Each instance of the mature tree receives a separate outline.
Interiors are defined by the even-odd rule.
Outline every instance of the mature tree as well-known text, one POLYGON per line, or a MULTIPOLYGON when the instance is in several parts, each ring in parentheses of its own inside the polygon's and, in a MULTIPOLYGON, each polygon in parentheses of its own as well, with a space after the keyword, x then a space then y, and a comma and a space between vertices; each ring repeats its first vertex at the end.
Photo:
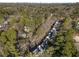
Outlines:
POLYGON ((75 32, 71 29, 72 30, 68 30, 66 33, 65 38, 66 42, 64 47, 63 54, 65 56, 70 56, 68 57, 72 56, 76 56, 76 52, 77 52, 74 46, 73 37, 73 32, 75 32))

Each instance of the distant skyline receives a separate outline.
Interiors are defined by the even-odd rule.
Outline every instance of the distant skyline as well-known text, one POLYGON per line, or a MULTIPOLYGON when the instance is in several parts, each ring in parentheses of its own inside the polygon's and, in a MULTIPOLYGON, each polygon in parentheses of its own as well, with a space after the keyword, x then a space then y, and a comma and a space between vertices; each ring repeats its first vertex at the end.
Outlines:
POLYGON ((13 3, 20 2, 33 3, 72 3, 79 2, 79 0, 0 0, 0 2, 7 3, 11 3, 9 2, 13 3))

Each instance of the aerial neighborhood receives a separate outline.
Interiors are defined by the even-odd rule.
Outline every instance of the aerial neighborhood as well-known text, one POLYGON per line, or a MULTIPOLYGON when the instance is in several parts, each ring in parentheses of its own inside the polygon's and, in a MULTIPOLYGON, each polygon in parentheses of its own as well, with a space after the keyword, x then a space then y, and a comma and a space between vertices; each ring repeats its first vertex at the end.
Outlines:
POLYGON ((12 4, 5 3, 1 3, 0 6, 0 57, 31 57, 79 57, 79 3, 62 3, 58 4, 54 3, 47 3, 49 4, 43 3, 10 3, 12 4))

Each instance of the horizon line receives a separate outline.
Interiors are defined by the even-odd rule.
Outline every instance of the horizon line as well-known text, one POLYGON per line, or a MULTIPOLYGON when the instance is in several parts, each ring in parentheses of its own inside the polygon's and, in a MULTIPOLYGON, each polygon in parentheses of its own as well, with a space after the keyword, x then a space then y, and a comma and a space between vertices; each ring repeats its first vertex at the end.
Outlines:
POLYGON ((56 3, 79 3, 79 2, 0 2, 1 3, 46 3, 44 4, 49 3, 49 4, 56 3))

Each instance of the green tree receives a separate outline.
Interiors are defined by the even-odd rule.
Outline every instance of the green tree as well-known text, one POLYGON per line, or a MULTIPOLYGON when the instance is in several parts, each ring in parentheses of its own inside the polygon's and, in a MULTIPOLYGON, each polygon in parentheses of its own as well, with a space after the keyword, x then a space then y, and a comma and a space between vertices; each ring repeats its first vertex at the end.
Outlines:
POLYGON ((71 29, 72 30, 68 30, 65 35, 65 38, 66 42, 64 47, 63 54, 65 56, 70 56, 68 57, 75 56, 76 56, 77 51, 76 50, 74 46, 73 37, 73 33, 75 32, 71 29))
POLYGON ((54 45, 55 50, 54 48, 54 52, 55 51, 53 55, 51 56, 62 56, 63 54, 62 53, 63 47, 65 43, 64 37, 62 33, 59 33, 56 37, 54 45))
POLYGON ((17 49, 16 48, 16 44, 15 46, 16 42, 16 31, 13 29, 9 29, 8 31, 4 32, 3 31, 0 37, 0 41, 2 45, 3 43, 2 48, 3 46, 2 55, 3 56, 18 56, 19 54, 17 49))

